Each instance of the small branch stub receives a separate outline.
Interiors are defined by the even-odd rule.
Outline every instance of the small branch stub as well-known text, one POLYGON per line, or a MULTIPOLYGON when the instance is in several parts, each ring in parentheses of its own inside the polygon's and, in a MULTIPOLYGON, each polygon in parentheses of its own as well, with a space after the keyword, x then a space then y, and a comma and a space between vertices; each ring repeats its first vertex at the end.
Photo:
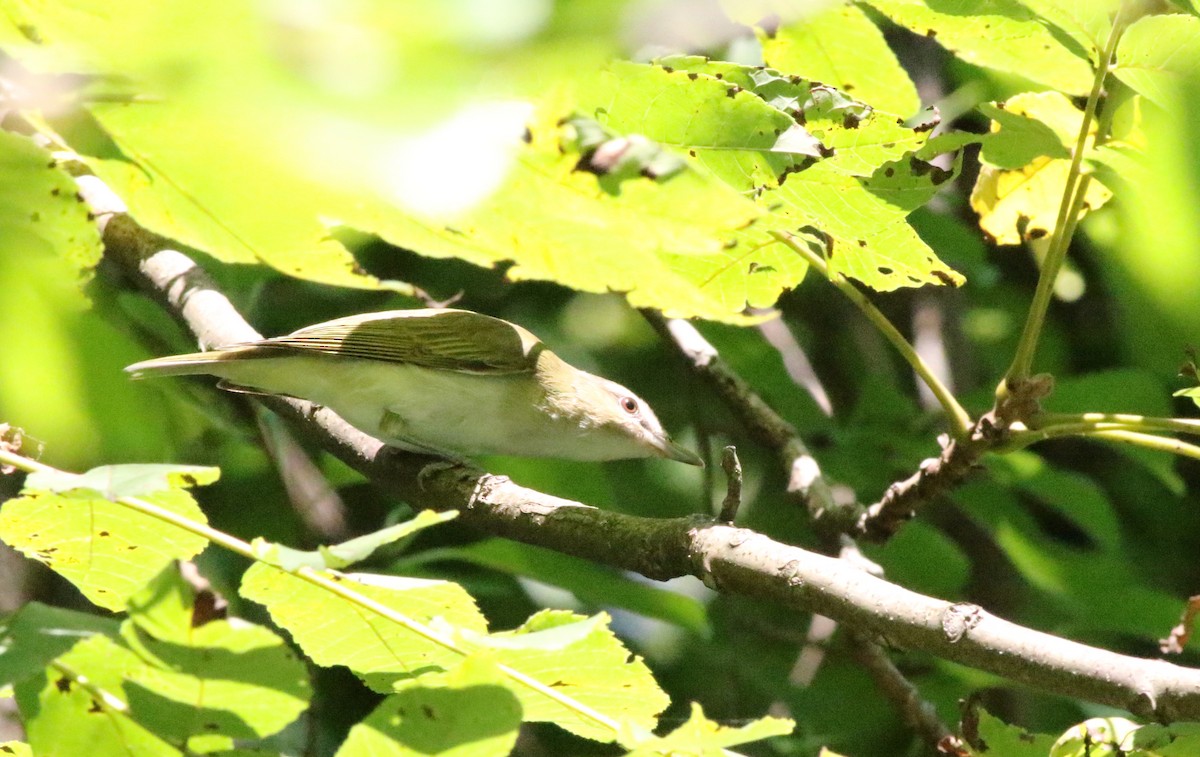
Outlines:
POLYGON ((723 448, 721 464, 727 478, 727 491, 718 516, 718 520, 723 523, 733 523, 741 503, 742 477, 742 470, 735 446, 731 445, 723 448))
POLYGON ((1200 613, 1200 595, 1193 595, 1188 601, 1179 624, 1172 628, 1168 636, 1160 641, 1160 649, 1165 654, 1181 654, 1193 631, 1196 618, 1200 613))

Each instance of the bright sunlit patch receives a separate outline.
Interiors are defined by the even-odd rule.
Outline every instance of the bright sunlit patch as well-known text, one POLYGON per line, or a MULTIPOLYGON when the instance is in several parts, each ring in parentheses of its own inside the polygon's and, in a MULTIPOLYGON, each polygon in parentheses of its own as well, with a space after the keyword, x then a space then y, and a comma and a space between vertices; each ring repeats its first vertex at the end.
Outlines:
POLYGON ((387 193, 405 210, 428 218, 447 219, 469 210, 497 190, 507 175, 533 107, 527 102, 508 101, 467 105, 447 120, 417 135, 398 140, 386 151, 382 164, 387 173, 384 179, 387 193))
POLYGON ((549 19, 553 10, 553 3, 549 0, 457 0, 447 8, 453 11, 459 20, 461 29, 470 37, 470 41, 500 46, 520 43, 540 31, 549 19))

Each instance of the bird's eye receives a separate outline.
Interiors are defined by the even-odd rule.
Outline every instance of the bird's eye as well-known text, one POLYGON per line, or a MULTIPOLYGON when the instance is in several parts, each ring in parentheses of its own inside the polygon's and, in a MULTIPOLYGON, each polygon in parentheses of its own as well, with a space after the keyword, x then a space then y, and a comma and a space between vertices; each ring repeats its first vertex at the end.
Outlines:
POLYGON ((626 412, 632 415, 638 413, 638 402, 634 398, 626 396, 620 399, 620 407, 626 412))

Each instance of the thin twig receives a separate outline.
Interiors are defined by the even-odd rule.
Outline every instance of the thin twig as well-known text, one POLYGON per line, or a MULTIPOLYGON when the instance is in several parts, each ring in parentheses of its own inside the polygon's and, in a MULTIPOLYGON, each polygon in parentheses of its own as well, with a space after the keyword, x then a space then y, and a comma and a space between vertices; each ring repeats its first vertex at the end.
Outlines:
POLYGON ((724 523, 733 523, 741 504, 742 482, 742 467, 734 445, 723 448, 721 464, 727 479, 727 492, 718 515, 718 521, 724 523))
POLYGON ((865 669, 877 686, 891 702, 895 703, 905 723, 931 748, 936 748, 951 732, 940 719, 933 705, 921 697, 920 692, 904 675, 879 645, 852 633, 846 636, 846 645, 852 659, 865 669))
POLYGON ((771 232, 775 238, 803 257, 810 265, 824 276, 860 309, 882 335, 889 341, 926 385, 947 414, 955 438, 965 438, 969 433, 973 422, 969 414, 940 379, 890 321, 862 292, 843 276, 830 274, 827 263, 824 258, 790 235, 779 232, 771 232))
POLYGON ((687 362, 689 371, 703 380, 738 418, 754 440, 775 452, 788 477, 787 492, 804 503, 815 525, 831 544, 836 542, 837 535, 853 529, 861 514, 861 508, 852 503, 840 504, 835 501, 831 488, 820 472, 819 465, 793 426, 784 419, 751 388, 746 381, 729 367, 710 343, 689 322, 678 319, 666 319, 655 311, 646 310, 642 313, 650 324, 667 342, 675 347, 687 362))

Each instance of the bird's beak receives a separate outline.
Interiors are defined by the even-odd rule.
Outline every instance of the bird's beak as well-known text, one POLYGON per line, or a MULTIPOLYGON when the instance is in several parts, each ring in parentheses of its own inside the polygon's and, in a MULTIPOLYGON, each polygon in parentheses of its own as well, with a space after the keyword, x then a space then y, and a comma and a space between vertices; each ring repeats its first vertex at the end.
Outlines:
POLYGON ((700 467, 706 467, 703 459, 695 453, 674 443, 665 433, 661 438, 652 440, 652 444, 659 455, 665 458, 700 467))

